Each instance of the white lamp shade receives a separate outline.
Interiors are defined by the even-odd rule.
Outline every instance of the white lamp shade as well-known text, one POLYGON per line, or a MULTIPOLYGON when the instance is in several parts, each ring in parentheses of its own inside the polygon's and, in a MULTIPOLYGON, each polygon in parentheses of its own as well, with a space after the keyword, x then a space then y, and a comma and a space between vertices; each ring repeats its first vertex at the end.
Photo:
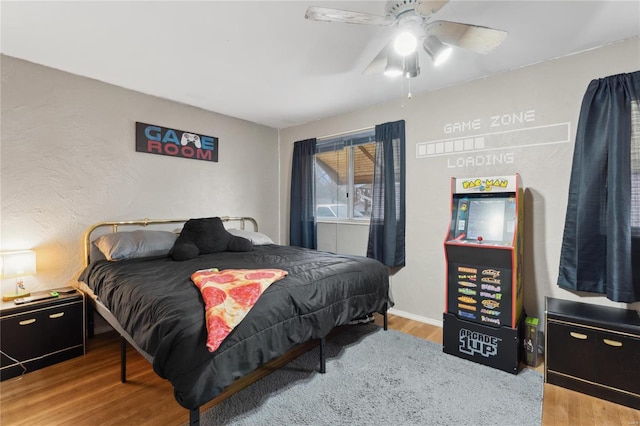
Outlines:
POLYGON ((417 51, 412 54, 404 57, 403 73, 406 78, 412 78, 416 77, 420 74, 419 59, 417 51))
POLYGON ((393 51, 389 51, 387 59, 387 64, 385 69, 384 74, 389 77, 395 77, 399 76, 403 74, 403 58, 397 54, 393 51))
POLYGON ((32 250, 23 250, 21 251, 16 251, 0 253, 2 278, 11 278, 20 277, 28 275, 32 275, 36 273, 36 253, 32 250))
POLYGON ((452 52, 451 46, 446 45, 441 42, 436 36, 430 35, 424 40, 423 47, 427 54, 431 57, 434 62, 434 66, 437 66, 443 63, 448 59, 452 52))

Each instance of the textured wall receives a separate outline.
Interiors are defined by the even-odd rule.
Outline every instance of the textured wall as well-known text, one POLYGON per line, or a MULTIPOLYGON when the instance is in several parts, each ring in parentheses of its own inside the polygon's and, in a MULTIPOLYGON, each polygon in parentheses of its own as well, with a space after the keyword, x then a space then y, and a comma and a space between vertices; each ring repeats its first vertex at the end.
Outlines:
MULTIPOLYGON (((604 305, 623 306, 596 295, 576 294, 558 288, 556 284, 576 128, 582 98, 591 79, 640 70, 640 39, 635 38, 601 48, 503 73, 490 77, 388 103, 281 131, 282 193, 282 240, 288 242, 288 197, 292 144, 299 140, 353 130, 401 119, 406 119, 407 161, 407 213, 406 266, 392 277, 392 291, 396 304, 395 308, 408 316, 429 321, 441 321, 444 306, 445 264, 443 243, 450 219, 450 178, 498 175, 520 173, 525 186, 524 305, 530 315, 543 317, 545 296, 586 301, 604 305), (449 153, 418 158, 419 146, 452 139, 474 138, 485 134, 485 147, 489 148, 473 154, 449 153), (530 133, 519 130, 541 128, 530 133)), ((427 72, 447 72, 446 68, 438 71, 425 69, 419 78, 428 78, 427 72)), ((630 306, 640 310, 640 302, 630 306)), ((388 83, 400 85, 400 80, 388 83)))
MULTIPOLYGON (((81 237, 85 228, 98 221, 149 218, 174 218, 222 215, 249 215, 257 219, 262 231, 277 239, 279 230, 278 195, 278 130, 135 92, 13 58, 1 56, 1 199, 2 208, 0 246, 3 250, 33 248, 37 251, 38 274, 24 281, 29 289, 46 289, 64 285, 82 268, 81 237), (219 137, 219 163, 140 153, 135 151, 135 121, 219 137)), ((4 280, 3 288, 10 286, 14 280, 4 280)))

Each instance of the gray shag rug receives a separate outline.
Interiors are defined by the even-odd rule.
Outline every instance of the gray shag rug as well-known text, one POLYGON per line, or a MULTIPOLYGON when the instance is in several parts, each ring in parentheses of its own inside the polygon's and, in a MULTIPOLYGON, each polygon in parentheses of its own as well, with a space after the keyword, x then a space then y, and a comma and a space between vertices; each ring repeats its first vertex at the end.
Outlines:
POLYGON ((201 414, 201 425, 369 425, 376 424, 407 425, 541 425, 543 378, 541 374, 531 369, 525 369, 514 375, 443 353, 441 345, 392 330, 385 331, 373 324, 354 326, 346 326, 327 338, 326 353, 326 374, 318 373, 319 351, 317 347, 201 414))

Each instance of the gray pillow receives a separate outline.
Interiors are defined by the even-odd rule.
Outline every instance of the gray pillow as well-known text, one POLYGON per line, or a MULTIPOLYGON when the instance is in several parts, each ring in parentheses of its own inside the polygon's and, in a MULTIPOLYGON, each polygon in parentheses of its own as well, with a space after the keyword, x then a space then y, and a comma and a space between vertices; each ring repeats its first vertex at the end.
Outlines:
POLYGON ((136 258, 168 255, 176 240, 178 235, 169 231, 161 231, 137 230, 136 231, 122 232, 107 234, 100 237, 92 242, 108 260, 112 261, 136 258))
POLYGON ((230 234, 241 237, 247 239, 251 241, 253 245, 259 245, 274 244, 271 238, 264 234, 258 232, 245 230, 241 229, 226 229, 230 234))

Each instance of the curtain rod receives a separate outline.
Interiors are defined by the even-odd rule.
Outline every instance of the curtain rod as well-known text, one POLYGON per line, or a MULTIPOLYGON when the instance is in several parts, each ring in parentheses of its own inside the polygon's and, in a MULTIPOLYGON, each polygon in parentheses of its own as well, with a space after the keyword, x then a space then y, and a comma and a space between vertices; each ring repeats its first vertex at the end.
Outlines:
POLYGON ((370 126, 364 128, 353 130, 342 132, 337 133, 325 136, 315 138, 318 140, 319 139, 326 139, 333 138, 353 133, 356 133, 368 130, 374 129, 376 127, 374 126, 370 126))

